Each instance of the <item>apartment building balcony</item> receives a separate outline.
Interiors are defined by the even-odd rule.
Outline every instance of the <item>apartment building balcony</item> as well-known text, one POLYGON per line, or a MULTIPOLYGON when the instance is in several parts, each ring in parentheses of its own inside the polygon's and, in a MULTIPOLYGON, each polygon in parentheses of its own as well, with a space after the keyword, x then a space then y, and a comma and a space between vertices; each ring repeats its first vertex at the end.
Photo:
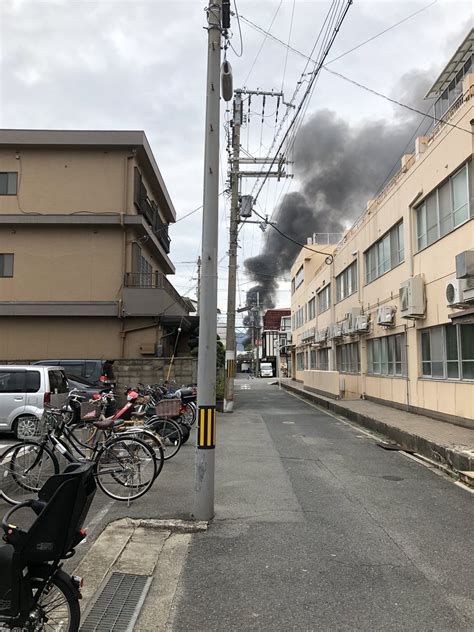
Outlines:
POLYGON ((176 290, 168 280, 165 275, 160 272, 152 272, 150 273, 126 273, 122 295, 123 306, 122 311, 124 316, 186 316, 190 310, 190 305, 176 290))
POLYGON ((156 237, 166 253, 169 254, 170 250, 170 239, 168 229, 168 225, 161 221, 156 203, 146 198, 141 198, 139 205, 139 211, 146 219, 156 237))

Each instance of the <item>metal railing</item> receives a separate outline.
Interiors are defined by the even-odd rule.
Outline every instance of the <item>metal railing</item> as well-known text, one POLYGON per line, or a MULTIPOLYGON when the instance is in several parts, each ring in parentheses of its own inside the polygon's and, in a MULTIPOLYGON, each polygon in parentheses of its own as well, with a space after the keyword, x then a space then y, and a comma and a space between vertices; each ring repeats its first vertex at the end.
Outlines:
POLYGON ((153 272, 149 273, 125 273, 124 287, 131 288, 153 288, 151 289, 163 288, 162 279, 159 277, 164 276, 159 272, 153 272))
POLYGON ((155 271, 150 273, 134 273, 130 272, 125 274, 124 283, 124 288, 153 289, 162 289, 177 303, 186 311, 189 311, 185 301, 162 272, 155 271))

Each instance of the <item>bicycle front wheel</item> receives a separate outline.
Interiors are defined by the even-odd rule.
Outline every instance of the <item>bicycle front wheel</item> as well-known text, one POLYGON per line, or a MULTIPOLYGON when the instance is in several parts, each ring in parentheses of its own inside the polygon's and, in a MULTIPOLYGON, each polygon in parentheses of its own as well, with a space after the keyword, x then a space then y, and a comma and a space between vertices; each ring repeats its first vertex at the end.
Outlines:
MULTIPOLYGON (((51 577, 51 568, 47 566, 38 566, 31 570, 31 586, 35 601, 34 610, 30 613, 34 616, 35 630, 60 630, 64 632, 78 632, 80 623, 80 608, 77 596, 72 589, 67 576, 62 570, 57 571, 55 575, 51 577)), ((34 629, 29 627, 23 629, 34 629)))
POLYGON ((169 460, 176 455, 180 448, 182 443, 182 436, 179 425, 171 419, 156 419, 147 424, 148 427, 159 436, 162 446, 165 460, 169 460))
POLYGON ((0 457, 0 495, 11 504, 17 504, 35 496, 49 477, 60 472, 59 463, 53 452, 47 446, 31 441, 26 441, 9 447, 0 457))
POLYGON ((131 436, 145 443, 154 451, 157 469, 156 477, 158 477, 163 467, 165 458, 164 450, 164 446, 160 436, 151 428, 147 426, 132 426, 131 428, 117 434, 118 437, 131 436))
POLYGON ((145 494, 152 486, 157 474, 157 463, 154 450, 138 438, 122 436, 113 438, 106 442, 100 451, 95 462, 95 472, 98 485, 106 495, 114 499, 128 501, 136 499, 145 494))

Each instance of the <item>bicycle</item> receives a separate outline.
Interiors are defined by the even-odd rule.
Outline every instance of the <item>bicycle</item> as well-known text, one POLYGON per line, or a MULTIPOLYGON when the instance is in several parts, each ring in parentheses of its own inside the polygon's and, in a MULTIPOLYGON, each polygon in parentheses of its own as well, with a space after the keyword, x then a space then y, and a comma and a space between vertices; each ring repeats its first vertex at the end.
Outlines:
POLYGON ((62 560, 72 557, 78 544, 84 540, 87 534, 82 528, 96 491, 93 469, 94 463, 75 463, 68 466, 62 474, 57 474, 48 479, 39 492, 38 497, 16 505, 6 513, 1 524, 4 533, 3 538, 6 544, 0 545, 0 628, 5 629, 38 632, 51 629, 66 632, 78 632, 80 623, 81 578, 69 575, 62 570, 62 560), (26 530, 10 523, 12 516, 20 509, 30 508, 36 515, 33 524, 26 530))
POLYGON ((83 419, 92 416, 102 423, 113 420, 114 424, 106 431, 111 435, 118 432, 132 434, 150 445, 157 453, 157 458, 167 460, 176 455, 182 445, 182 437, 179 425, 172 420, 158 418, 155 414, 154 418, 147 418, 145 410, 140 411, 149 401, 137 402, 138 394, 131 389, 127 395, 127 404, 110 418, 104 417, 104 412, 115 401, 112 393, 104 392, 93 402, 82 403, 71 401, 70 404, 76 412, 73 418, 68 424, 69 430, 78 442, 85 429, 86 435, 83 445, 91 445, 98 439, 98 428, 90 423, 91 419, 83 419), (137 403, 139 407, 138 412, 132 413, 130 402, 137 403))
MULTIPOLYGON (((65 410, 46 409, 38 427, 39 437, 34 440, 25 440, 8 448, 0 455, 0 495, 11 504, 17 504, 30 497, 32 493, 37 492, 52 474, 58 474, 60 469, 56 452, 70 463, 75 463, 79 459, 90 459, 94 464, 94 474, 98 485, 107 496, 116 500, 131 501, 143 496, 150 488, 163 467, 164 458, 142 440, 127 433, 120 433, 99 440, 92 446, 83 443, 75 437, 66 423, 64 416, 65 410)), ((114 422, 95 422, 96 428, 107 430, 114 422)))

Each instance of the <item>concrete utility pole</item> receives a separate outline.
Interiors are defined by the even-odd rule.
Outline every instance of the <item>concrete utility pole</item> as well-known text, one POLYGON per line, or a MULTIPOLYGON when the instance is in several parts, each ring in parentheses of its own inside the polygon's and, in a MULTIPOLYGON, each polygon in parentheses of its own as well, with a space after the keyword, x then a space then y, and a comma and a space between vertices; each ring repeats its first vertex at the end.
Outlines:
MULTIPOLYGON (((231 208, 229 248, 227 311, 226 342, 226 369, 224 407, 224 412, 233 412, 234 406, 234 387, 235 375, 236 341, 235 329, 236 303, 237 258, 238 236, 238 226, 240 217, 239 200, 239 187, 241 177, 261 177, 261 172, 240 172, 240 162, 247 164, 272 164, 277 162, 277 170, 267 174, 267 177, 275 178, 287 177, 282 167, 287 162, 283 159, 278 161, 270 158, 240 159, 240 130, 243 119, 242 95, 271 96, 269 97, 283 98, 283 92, 267 92, 259 90, 236 89, 234 95, 233 122, 231 178, 231 208)), ((252 312, 252 355, 257 358, 257 364, 253 360, 252 367, 258 366, 258 350, 255 352, 255 326, 254 315, 252 312)), ((262 224, 262 221, 256 222, 246 219, 246 223, 255 223, 262 224)))
POLYGON ((217 296, 218 236, 219 137, 220 129, 220 75, 221 53, 221 18, 222 0, 210 0, 207 10, 208 26, 208 47, 206 125, 204 167, 204 184, 201 271, 199 346, 198 353, 198 425, 195 461, 194 516, 197 520, 210 520, 214 514, 214 487, 215 465, 216 423, 215 391, 216 379, 217 296))
POLYGON ((200 298, 201 276, 201 258, 199 255, 197 262, 197 307, 196 312, 198 316, 200 312, 200 298))
POLYGON ((226 342, 226 371, 224 405, 224 412, 233 412, 236 345, 235 325, 236 315, 236 290, 237 268, 237 254, 239 211, 239 186, 240 180, 239 171, 240 149, 240 131, 242 120, 242 100, 240 95, 236 95, 234 101, 233 129, 232 144, 233 152, 231 174, 231 205, 229 251, 228 276, 227 309, 226 342))

